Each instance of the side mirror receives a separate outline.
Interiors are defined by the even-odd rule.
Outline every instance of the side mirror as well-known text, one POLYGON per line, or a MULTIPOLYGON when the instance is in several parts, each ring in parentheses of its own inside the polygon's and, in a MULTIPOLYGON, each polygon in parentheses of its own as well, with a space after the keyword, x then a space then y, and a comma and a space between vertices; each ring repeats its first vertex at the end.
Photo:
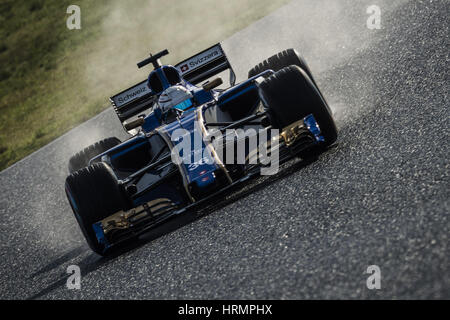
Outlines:
POLYGON ((124 122, 124 128, 128 131, 129 131, 138 127, 142 126, 145 122, 144 118, 140 117, 136 119, 129 122, 124 122))
POLYGON ((219 86, 223 83, 223 80, 219 77, 217 78, 216 78, 211 81, 209 81, 202 85, 203 89, 206 91, 208 91, 213 89, 219 86))

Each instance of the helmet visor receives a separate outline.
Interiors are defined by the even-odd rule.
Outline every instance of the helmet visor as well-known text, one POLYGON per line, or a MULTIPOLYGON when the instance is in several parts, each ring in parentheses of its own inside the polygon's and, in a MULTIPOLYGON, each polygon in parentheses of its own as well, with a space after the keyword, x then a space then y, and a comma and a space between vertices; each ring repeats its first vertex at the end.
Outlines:
POLYGON ((189 108, 193 105, 191 99, 187 99, 182 102, 174 106, 175 109, 182 111, 184 111, 189 108))

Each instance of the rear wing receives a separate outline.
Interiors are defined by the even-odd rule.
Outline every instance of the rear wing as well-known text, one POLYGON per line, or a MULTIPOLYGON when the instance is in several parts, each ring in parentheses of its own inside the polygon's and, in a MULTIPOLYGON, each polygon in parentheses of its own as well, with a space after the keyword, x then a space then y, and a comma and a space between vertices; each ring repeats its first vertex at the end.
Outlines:
POLYGON ((175 65, 175 67, 179 72, 183 79, 195 85, 219 73, 228 69, 230 70, 230 85, 233 86, 236 80, 235 74, 220 44, 219 43, 175 65))
POLYGON ((151 107, 155 101, 156 97, 151 91, 147 85, 147 80, 144 80, 136 85, 125 90, 121 92, 110 98, 110 101, 122 124, 124 121, 130 118, 151 107))
MULTIPOLYGON (((233 86, 236 80, 235 74, 220 44, 219 43, 179 63, 175 66, 183 79, 195 85, 223 71, 230 70, 230 85, 233 86)), ((119 119, 122 123, 126 120, 131 118, 150 108, 156 102, 157 96, 155 96, 147 85, 147 79, 111 97, 110 101, 119 119)))

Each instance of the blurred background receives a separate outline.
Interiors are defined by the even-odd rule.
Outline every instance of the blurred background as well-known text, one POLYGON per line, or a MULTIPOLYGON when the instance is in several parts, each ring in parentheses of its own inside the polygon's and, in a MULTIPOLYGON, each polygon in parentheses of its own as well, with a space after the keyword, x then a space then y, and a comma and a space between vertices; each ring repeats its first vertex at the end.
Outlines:
POLYGON ((170 53, 163 62, 173 64, 222 40, 287 3, 290 0, 229 0, 225 1, 203 0, 104 0, 88 1, 36 0, 26 1, 0 0, 0 171, 36 150, 67 131, 109 107, 108 97, 146 78, 149 68, 138 70, 135 64, 152 53, 168 48, 170 53), (70 30, 66 27, 67 7, 76 3, 81 9, 81 30, 70 30))

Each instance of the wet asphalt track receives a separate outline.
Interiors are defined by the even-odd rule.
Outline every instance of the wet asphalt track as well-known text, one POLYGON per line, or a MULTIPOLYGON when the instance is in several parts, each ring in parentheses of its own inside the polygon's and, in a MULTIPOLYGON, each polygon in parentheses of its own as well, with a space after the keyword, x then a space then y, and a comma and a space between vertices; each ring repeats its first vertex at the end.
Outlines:
POLYGON ((155 239, 149 238, 108 259, 98 257, 87 248, 64 195, 63 186, 69 156, 83 147, 114 132, 123 136, 119 123, 111 111, 104 112, 0 174, 0 298, 70 298, 246 298, 273 299, 318 298, 450 298, 449 231, 449 131, 448 68, 449 58, 448 1, 377 1, 382 11, 382 30, 369 30, 365 27, 366 9, 373 1, 295 1, 223 42, 241 80, 253 64, 279 50, 290 47, 299 49, 309 62, 318 82, 335 113, 340 132, 339 144, 310 165, 291 161, 278 176, 255 182, 201 218, 180 228, 190 217, 175 222, 159 231, 164 235, 155 239), (70 291, 65 288, 67 265, 78 264, 83 274, 81 291, 70 291), (366 288, 366 268, 373 264, 380 266, 382 274, 382 290, 371 291, 366 288))

